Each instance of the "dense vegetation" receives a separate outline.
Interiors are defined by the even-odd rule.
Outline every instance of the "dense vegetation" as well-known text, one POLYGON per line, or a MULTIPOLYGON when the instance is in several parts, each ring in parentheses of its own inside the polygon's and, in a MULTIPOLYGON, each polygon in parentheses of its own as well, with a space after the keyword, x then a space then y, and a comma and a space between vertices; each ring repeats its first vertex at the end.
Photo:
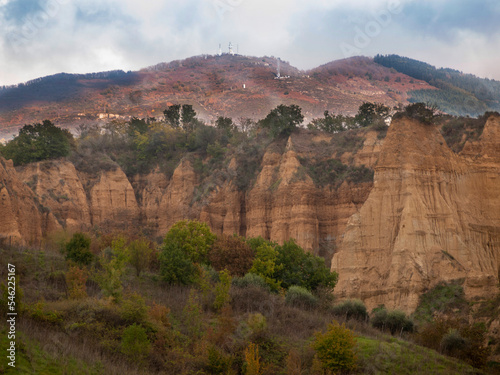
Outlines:
POLYGON ((452 69, 437 69, 433 66, 426 63, 396 55, 377 55, 373 60, 379 64, 391 68, 417 79, 422 80, 436 87, 441 90, 420 90, 412 92, 412 101, 417 102, 429 102, 435 104, 443 111, 453 115, 467 115, 476 116, 490 110, 496 110, 500 109, 500 82, 494 80, 482 79, 470 74, 466 74, 452 69))
MULTIPOLYGON (((263 239, 213 234, 205 223, 194 221, 182 221, 175 224, 158 244, 139 234, 102 232, 96 227, 91 233, 59 234, 47 239, 43 249, 0 248, 0 260, 18 264, 19 276, 18 304, 22 307, 19 366, 43 373, 80 373, 79 367, 91 374, 165 373, 170 374, 322 374, 336 372, 381 373, 478 373, 473 367, 494 373, 495 364, 487 362, 498 344, 487 336, 486 323, 471 324, 470 316, 489 322, 498 315, 500 298, 481 303, 473 310, 464 297, 461 282, 440 285, 423 295, 419 307, 413 316, 381 306, 369 312, 360 300, 334 301, 331 294, 337 280, 323 259, 306 252, 292 240, 278 244, 263 239), (46 345, 57 339, 61 345, 46 345), (440 355, 458 358, 461 362, 440 355)), ((197 189, 199 200, 216 185, 234 177, 227 169, 228 160, 236 159, 238 188, 244 191, 251 186, 259 169, 263 153, 268 149, 283 153, 289 133, 326 131, 331 140, 320 144, 325 154, 302 154, 297 178, 307 173, 318 186, 336 187, 343 182, 371 182, 373 170, 341 163, 340 156, 354 154, 363 146, 365 132, 374 129, 382 139, 388 127, 385 122, 392 110, 376 103, 364 103, 355 117, 326 114, 309 125, 310 130, 301 130, 292 124, 301 117, 298 108, 278 108, 265 121, 266 125, 245 120, 245 130, 226 117, 218 118, 213 128, 198 121, 191 106, 174 105, 166 109, 163 119, 133 119, 128 122, 111 122, 103 128, 83 127, 69 157, 80 170, 93 173, 101 169, 122 167, 128 174, 145 173, 158 166, 169 175, 182 158, 190 159, 202 182, 197 189), (292 117, 283 122, 283 115, 292 117)), ((439 126, 449 146, 458 153, 465 141, 478 139, 490 112, 476 119, 437 115, 432 107, 417 103, 408 106, 394 117, 405 116, 439 126)), ((6 307, 6 288, 1 288, 0 307, 6 307)), ((15 150, 19 143, 13 141, 0 150, 15 150)), ((10 373, 2 362, 0 372, 10 373)), ((298 149, 311 147, 297 142, 298 149)), ((6 266, 0 272, 3 278, 6 266)))
MULTIPOLYGON (((100 233, 67 235, 61 234, 48 239, 44 251, 0 246, 0 259, 17 265, 19 301, 23 305, 18 327, 19 368, 56 374, 126 374, 147 373, 185 374, 286 374, 367 373, 399 373, 418 374, 479 373, 467 364, 441 356, 436 351, 458 358, 478 368, 494 369, 486 363, 491 348, 485 346, 484 326, 470 325, 463 315, 446 320, 435 318, 436 311, 445 316, 459 305, 463 310, 461 284, 441 285, 424 295, 414 320, 401 312, 378 307, 369 314, 361 301, 334 302, 330 294, 337 276, 327 270, 322 260, 306 253, 292 241, 279 245, 257 238, 214 236, 202 222, 179 222, 165 235, 163 243, 156 245, 142 238, 123 233, 100 233), (165 276, 165 254, 170 251, 170 245, 176 248, 181 257, 192 265, 193 274, 186 284, 165 276), (92 253, 91 262, 75 263, 67 254, 92 253), (238 249, 233 257, 224 257, 234 247, 238 249), (416 343, 431 347, 434 351, 420 347, 416 343)), ((477 309, 484 316, 493 316, 499 304, 497 299, 477 309)), ((7 374, 13 372, 2 362, 0 369, 7 374)), ((0 305, 5 306, 5 290, 0 297, 0 305)), ((6 267, 2 267, 1 276, 5 276, 6 267)))

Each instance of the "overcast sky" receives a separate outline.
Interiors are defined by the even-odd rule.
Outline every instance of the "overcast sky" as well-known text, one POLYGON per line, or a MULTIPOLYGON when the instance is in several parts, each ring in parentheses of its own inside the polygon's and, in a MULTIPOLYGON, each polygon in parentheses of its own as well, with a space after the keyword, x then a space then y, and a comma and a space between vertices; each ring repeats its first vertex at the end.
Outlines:
POLYGON ((500 1, 494 0, 264 0, 0 0, 0 85, 12 84, 59 72, 80 73, 119 69, 135 70, 158 63, 203 54, 216 54, 220 42, 226 51, 229 41, 238 46, 241 54, 257 56, 278 56, 300 69, 309 69, 336 59, 357 55, 373 56, 378 53, 394 53, 425 61, 439 67, 449 67, 500 81, 500 1))

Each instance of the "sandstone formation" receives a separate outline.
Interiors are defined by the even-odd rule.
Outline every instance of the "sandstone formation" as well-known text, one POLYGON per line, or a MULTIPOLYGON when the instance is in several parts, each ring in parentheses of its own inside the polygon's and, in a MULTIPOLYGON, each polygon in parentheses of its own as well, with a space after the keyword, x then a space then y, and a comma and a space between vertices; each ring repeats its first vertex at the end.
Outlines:
POLYGON ((488 121, 479 142, 467 144, 460 156, 450 150, 436 127, 407 119, 394 121, 382 148, 375 171, 374 186, 367 200, 359 211, 350 218, 339 249, 332 261, 332 268, 339 273, 339 282, 335 291, 340 298, 355 297, 364 300, 370 309, 380 304, 409 311, 416 309, 419 295, 442 281, 458 281, 463 283, 466 294, 469 298, 492 298, 498 291, 500 256, 500 118, 496 115, 488 121))

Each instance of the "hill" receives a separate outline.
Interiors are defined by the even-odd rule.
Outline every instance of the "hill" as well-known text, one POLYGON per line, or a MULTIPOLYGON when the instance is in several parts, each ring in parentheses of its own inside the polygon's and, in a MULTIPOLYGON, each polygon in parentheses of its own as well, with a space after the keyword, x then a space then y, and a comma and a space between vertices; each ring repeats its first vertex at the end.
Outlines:
POLYGON ((169 103, 193 104, 201 118, 209 122, 222 115, 238 119, 242 117, 256 119, 262 118, 278 104, 296 104, 302 107, 307 120, 321 116, 325 110, 336 113, 353 114, 364 101, 383 103, 392 107, 408 100, 408 91, 435 89, 428 84, 374 63, 370 58, 360 57, 337 61, 309 71, 301 71, 282 61, 280 65, 281 79, 275 79, 277 74, 277 59, 272 57, 223 56, 199 56, 157 65, 134 72, 117 71, 82 75, 62 74, 41 78, 17 86, 1 88, 0 93, 0 127, 4 137, 15 133, 18 126, 49 119, 60 125, 74 127, 83 122, 87 123, 101 119, 160 116, 169 103))
POLYGON ((453 115, 463 116, 468 115, 476 116, 490 110, 495 111, 500 109, 500 82, 494 80, 484 79, 452 69, 442 68, 438 69, 431 65, 423 62, 396 55, 378 55, 373 59, 376 63, 389 68, 392 68, 416 79, 422 80, 440 90, 433 90, 421 89, 410 92, 410 102, 428 102, 436 104, 440 110, 453 115))

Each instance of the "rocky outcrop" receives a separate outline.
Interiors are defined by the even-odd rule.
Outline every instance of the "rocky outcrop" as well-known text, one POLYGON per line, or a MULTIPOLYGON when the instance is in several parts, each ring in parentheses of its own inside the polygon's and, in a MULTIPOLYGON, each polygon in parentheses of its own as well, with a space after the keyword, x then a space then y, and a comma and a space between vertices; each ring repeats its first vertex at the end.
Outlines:
POLYGON ((492 117, 487 123, 479 142, 467 145, 460 156, 450 151, 436 127, 407 119, 394 121, 380 153, 375 171, 374 186, 367 200, 359 211, 350 218, 341 245, 332 262, 332 269, 339 273, 339 281, 335 292, 340 298, 357 297, 365 301, 370 309, 384 303, 388 308, 396 308, 412 311, 417 307, 419 295, 440 282, 453 280, 463 282, 466 295, 470 298, 492 297, 496 292, 499 280, 500 254, 500 155, 500 117, 492 117))
POLYGON ((43 234, 61 228, 48 207, 42 205, 38 198, 27 185, 20 181, 16 171, 13 166, 12 161, 6 161, 0 157, 0 240, 6 243, 31 244, 35 245, 38 244, 43 234))
POLYGON ((70 231, 84 230, 89 228, 91 224, 91 214, 84 187, 73 164, 66 161, 45 161, 47 162, 34 163, 18 169, 17 178, 29 186, 44 206, 48 207, 60 224, 70 231))

